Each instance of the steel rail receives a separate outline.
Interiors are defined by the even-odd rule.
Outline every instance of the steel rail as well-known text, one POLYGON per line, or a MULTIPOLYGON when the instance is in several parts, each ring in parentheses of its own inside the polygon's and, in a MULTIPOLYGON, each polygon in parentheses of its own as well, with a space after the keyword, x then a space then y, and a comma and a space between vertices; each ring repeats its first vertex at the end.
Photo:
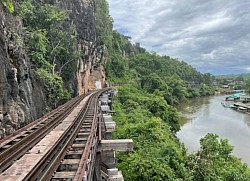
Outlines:
MULTIPOLYGON (((90 149, 90 152, 88 157, 86 158, 90 157, 91 159, 88 170, 87 174, 89 174, 85 177, 87 177, 87 181, 91 181, 91 180, 93 177, 93 172, 94 164, 96 160, 96 154, 98 143, 97 139, 98 141, 99 139, 98 140, 99 135, 95 134, 92 142, 92 149, 90 149)), ((82 170, 82 171, 87 169, 83 167, 82 170)), ((86 172, 84 172, 83 176, 84 178, 84 176, 86 172)), ((81 178, 78 178, 79 181, 82 177, 79 177, 81 178)), ((97 127, 96 130, 97 132, 97 127)))
MULTIPOLYGON (((86 174, 86 171, 88 159, 93 151, 94 153, 96 152, 97 144, 99 141, 99 134, 97 131, 99 126, 97 122, 98 119, 97 115, 95 115, 93 121, 90 134, 87 140, 85 148, 77 171, 75 176, 74 181, 82 181, 86 176, 87 180, 89 180, 88 175, 84 175, 86 174), (91 148, 93 147, 92 151, 91 153, 91 148)), ((92 153, 92 157, 91 159, 92 163, 96 162, 95 161, 95 154, 93 155, 92 153)), ((110 89, 106 89, 101 92, 100 91, 98 96, 99 98, 100 94, 110 89)), ((88 174, 92 174, 92 170, 89 171, 88 174)), ((95 105, 95 109, 97 112, 97 105, 95 105)), ((93 164, 90 167, 91 170, 93 165, 93 164)))
POLYGON ((69 105, 65 107, 69 108, 64 112, 61 114, 56 114, 59 112, 56 112, 52 115, 53 119, 37 129, 32 132, 15 144, 13 145, 9 148, 0 153, 0 173, 7 169, 10 165, 11 165, 19 158, 36 144, 45 136, 56 126, 73 110, 75 106, 79 104, 79 103, 86 95, 77 98, 72 101, 72 104, 66 104, 69 105), (53 115, 57 115, 54 118, 53 115))
MULTIPOLYGON (((0 148, 2 148, 5 146, 10 144, 14 139, 18 139, 24 135, 25 133, 25 135, 29 134, 29 131, 32 130, 38 126, 39 126, 50 119, 54 117, 55 117, 56 114, 63 111, 69 107, 76 99, 77 98, 73 98, 73 99, 62 105, 58 107, 50 112, 46 114, 40 118, 19 129, 15 131, 15 132, 8 136, 0 140, 0 148)), ((3 151, 0 151, 0 155, 1 153, 3 151)), ((11 145, 13 145, 12 143, 11 145)))
POLYGON ((50 150, 29 173, 23 180, 25 181, 34 180, 45 181, 50 180, 53 174, 60 163, 61 159, 63 158, 66 153, 67 148, 73 141, 75 137, 75 136, 83 122, 84 118, 90 105, 92 98, 91 96, 86 105, 81 111, 75 119, 73 123, 71 125, 64 133, 56 143, 50 150))
MULTIPOLYGON (((75 176, 74 180, 80 180, 80 179, 82 180, 84 176, 85 171, 87 164, 90 152, 90 151, 93 141, 94 134, 96 133, 96 115, 95 113, 93 120, 91 128, 90 135, 88 137, 87 141, 85 145, 84 151, 80 161, 78 169, 75 176), (84 170, 84 173, 81 171, 84 170)), ((95 105, 95 109, 94 109, 96 113, 96 103, 95 105)))
POLYGON ((33 127, 33 126, 37 126, 38 125, 44 121, 45 121, 51 116, 52 116, 58 112, 62 110, 66 107, 73 103, 77 98, 79 98, 80 97, 76 97, 72 99, 64 104, 59 106, 55 109, 50 112, 49 112, 36 120, 17 130, 11 134, 1 139, 0 138, 0 143, 1 147, 2 147, 8 144, 8 142, 4 143, 4 142, 8 140, 13 141, 11 140, 12 138, 14 139, 15 136, 22 136, 20 135, 21 133, 25 134, 25 131, 29 131, 27 130, 33 127), (1 145, 2 144, 4 145, 1 145))

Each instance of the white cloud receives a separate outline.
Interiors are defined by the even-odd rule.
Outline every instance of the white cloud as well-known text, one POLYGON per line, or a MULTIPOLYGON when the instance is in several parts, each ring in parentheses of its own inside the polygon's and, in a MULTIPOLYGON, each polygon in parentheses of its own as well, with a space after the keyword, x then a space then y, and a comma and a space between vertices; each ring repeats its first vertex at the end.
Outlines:
POLYGON ((250 72, 250 65, 249 67, 245 67, 245 70, 248 72, 250 72))
POLYGON ((202 71, 211 70, 211 73, 222 73, 241 72, 246 71, 246 66, 250 67, 250 20, 250 1, 240 0, 215 0, 211 1, 203 0, 139 0, 110 0, 110 11, 115 23, 113 24, 117 30, 132 37, 134 42, 138 42, 150 51, 152 50, 157 52, 179 58, 189 63, 202 71))

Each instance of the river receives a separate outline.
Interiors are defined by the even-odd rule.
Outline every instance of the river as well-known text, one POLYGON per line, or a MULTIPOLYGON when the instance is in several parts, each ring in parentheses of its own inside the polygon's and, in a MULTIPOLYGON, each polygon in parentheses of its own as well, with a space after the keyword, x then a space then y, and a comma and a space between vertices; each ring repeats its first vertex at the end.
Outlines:
POLYGON ((214 133, 219 135, 223 139, 227 138, 230 144, 234 146, 233 154, 238 157, 242 159, 243 162, 247 163, 250 168, 250 115, 244 113, 238 112, 229 108, 226 108, 221 105, 221 101, 225 100, 225 96, 214 96, 212 97, 204 97, 190 100, 183 104, 178 107, 178 111, 180 114, 181 120, 180 118, 181 130, 177 134, 177 136, 186 146, 189 152, 197 151, 200 147, 199 142, 200 138, 204 137, 208 133, 214 133))

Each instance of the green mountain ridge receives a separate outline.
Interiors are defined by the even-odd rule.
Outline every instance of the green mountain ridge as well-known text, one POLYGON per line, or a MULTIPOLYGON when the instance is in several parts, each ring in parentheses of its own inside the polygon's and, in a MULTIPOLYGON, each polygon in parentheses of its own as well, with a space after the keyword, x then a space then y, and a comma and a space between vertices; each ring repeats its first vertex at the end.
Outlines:
POLYGON ((218 75, 214 76, 217 78, 221 78, 234 79, 238 77, 242 77, 241 76, 245 79, 249 79, 250 77, 250 73, 241 73, 239 74, 232 74, 222 75, 218 75))

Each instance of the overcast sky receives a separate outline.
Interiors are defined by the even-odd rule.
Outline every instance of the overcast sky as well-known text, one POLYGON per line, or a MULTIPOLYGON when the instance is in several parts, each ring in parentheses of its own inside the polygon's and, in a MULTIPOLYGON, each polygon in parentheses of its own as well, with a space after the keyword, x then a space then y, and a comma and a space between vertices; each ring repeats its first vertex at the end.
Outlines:
POLYGON ((209 72, 213 74, 220 74, 239 73, 246 72, 250 73, 250 0, 109 0, 110 8, 110 13, 114 21, 114 28, 121 33, 132 37, 133 42, 138 42, 149 51, 154 51, 163 55, 167 55, 187 62, 195 67, 202 72, 209 72))

